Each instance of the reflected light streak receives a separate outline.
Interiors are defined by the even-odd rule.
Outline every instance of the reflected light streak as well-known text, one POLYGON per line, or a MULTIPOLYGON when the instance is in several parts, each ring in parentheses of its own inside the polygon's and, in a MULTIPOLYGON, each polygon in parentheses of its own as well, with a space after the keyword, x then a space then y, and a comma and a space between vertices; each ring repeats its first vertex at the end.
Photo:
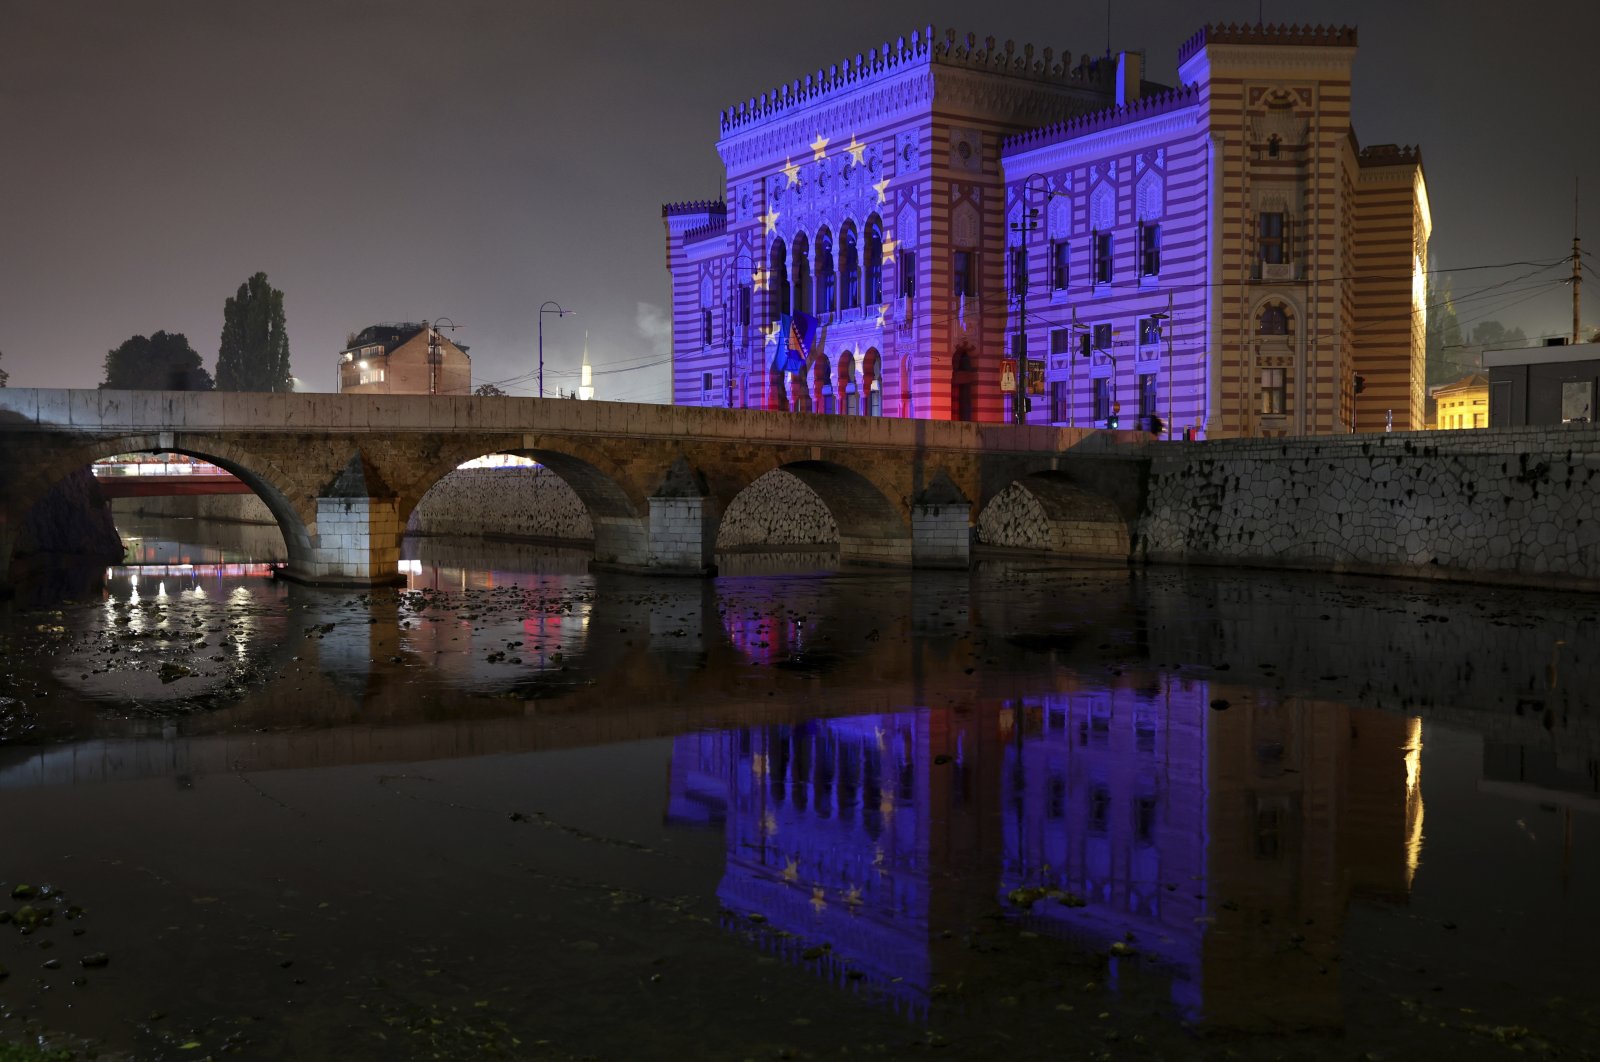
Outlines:
POLYGON ((1412 717, 1408 722, 1408 740, 1405 746, 1406 798, 1406 882, 1409 889, 1420 862, 1423 840, 1424 806, 1420 783, 1421 757, 1423 746, 1421 717, 1412 717))

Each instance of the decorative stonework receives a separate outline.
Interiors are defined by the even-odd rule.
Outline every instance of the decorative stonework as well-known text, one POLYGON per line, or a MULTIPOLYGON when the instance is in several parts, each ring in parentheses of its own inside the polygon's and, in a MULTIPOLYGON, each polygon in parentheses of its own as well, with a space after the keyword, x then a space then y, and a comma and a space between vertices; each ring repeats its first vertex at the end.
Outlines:
POLYGON ((1114 184, 1107 179, 1098 183, 1090 195, 1090 227, 1096 231, 1103 232, 1113 229, 1116 224, 1116 196, 1114 184))
POLYGON ((1139 180, 1136 191, 1136 221, 1148 221, 1160 219, 1165 212, 1164 191, 1164 178, 1154 170, 1147 170, 1139 180))

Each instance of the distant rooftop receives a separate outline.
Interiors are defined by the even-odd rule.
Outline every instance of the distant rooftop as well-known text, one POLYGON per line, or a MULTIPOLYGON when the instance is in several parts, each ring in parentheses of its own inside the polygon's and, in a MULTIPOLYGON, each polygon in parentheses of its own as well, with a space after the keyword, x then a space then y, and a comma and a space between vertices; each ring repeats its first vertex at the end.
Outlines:
MULTIPOLYGON (((380 346, 385 355, 408 342, 425 328, 424 322, 396 322, 380 322, 362 330, 344 347, 342 353, 375 345, 380 346)), ((457 343, 445 336, 443 337, 463 353, 470 349, 463 344, 457 343)))

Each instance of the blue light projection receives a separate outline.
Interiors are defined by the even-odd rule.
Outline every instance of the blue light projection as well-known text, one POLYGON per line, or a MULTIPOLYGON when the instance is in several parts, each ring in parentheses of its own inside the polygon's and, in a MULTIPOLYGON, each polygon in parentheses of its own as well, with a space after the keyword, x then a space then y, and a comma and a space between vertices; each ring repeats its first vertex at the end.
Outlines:
MULTIPOLYGON (((667 820, 724 829, 726 862, 718 892, 728 929, 767 928, 752 936, 760 945, 913 1015, 927 1012, 944 983, 958 983, 982 957, 947 937, 997 913, 1088 955, 1107 956, 1106 984, 1116 992, 1121 964, 1130 962, 1165 985, 1174 1012, 1235 1025, 1262 1020, 1260 1002, 1285 976, 1283 967, 1250 959, 1267 943, 1256 919, 1263 910, 1310 925, 1303 951, 1334 954, 1351 889, 1390 900, 1404 896, 1407 862, 1405 718, 1299 701, 1225 713, 1211 709, 1215 687, 1163 674, 1146 684, 1061 692, 968 708, 933 708, 683 735, 673 746, 667 820), (1350 872, 1307 885, 1302 876, 1330 850, 1350 872), (1238 910, 1229 895, 1252 905, 1249 923, 1217 927, 1218 913, 1238 910)), ((1338 978, 1312 962, 1285 1020, 1339 1024, 1338 978)), ((776 629, 752 629, 746 644, 771 652, 776 629)))

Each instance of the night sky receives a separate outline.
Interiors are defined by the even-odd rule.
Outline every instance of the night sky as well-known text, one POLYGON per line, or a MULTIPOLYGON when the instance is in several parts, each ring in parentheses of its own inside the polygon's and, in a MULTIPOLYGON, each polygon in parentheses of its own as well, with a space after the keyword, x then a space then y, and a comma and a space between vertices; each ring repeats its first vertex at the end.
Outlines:
MULTIPOLYGON (((474 358, 474 380, 532 394, 538 305, 553 298, 580 315, 545 319, 546 391, 573 388, 586 330, 600 398, 665 402, 669 391, 662 202, 720 196, 721 169, 714 148, 721 108, 928 24, 1080 54, 1106 51, 1104 3, 1014 2, 594 3, 500 0, 273 0, 263 3, 0 0, 5 56, 1 63, 0 350, 12 386, 95 387, 105 352, 136 332, 183 331, 213 370, 225 298, 258 269, 284 292, 294 371, 305 390, 333 390, 335 358, 347 334, 377 321, 451 317, 474 358)), ((1265 1, 1268 21, 1352 23, 1360 27, 1353 120, 1362 143, 1421 143, 1433 207, 1435 269, 1558 258, 1570 251, 1574 175, 1585 179, 1581 232, 1600 254, 1600 73, 1595 62, 1600 6, 1587 2, 1265 1)), ((1173 83, 1178 45, 1205 21, 1256 20, 1257 3, 1117 0, 1111 17, 1111 48, 1146 50, 1150 79, 1173 83)), ((1558 268, 1460 305, 1464 324, 1491 316, 1536 336, 1570 329, 1570 295, 1558 268)), ((1529 271, 1525 267, 1452 274, 1457 297, 1529 271)), ((1600 322, 1600 277, 1589 287, 1585 323, 1600 322)))

